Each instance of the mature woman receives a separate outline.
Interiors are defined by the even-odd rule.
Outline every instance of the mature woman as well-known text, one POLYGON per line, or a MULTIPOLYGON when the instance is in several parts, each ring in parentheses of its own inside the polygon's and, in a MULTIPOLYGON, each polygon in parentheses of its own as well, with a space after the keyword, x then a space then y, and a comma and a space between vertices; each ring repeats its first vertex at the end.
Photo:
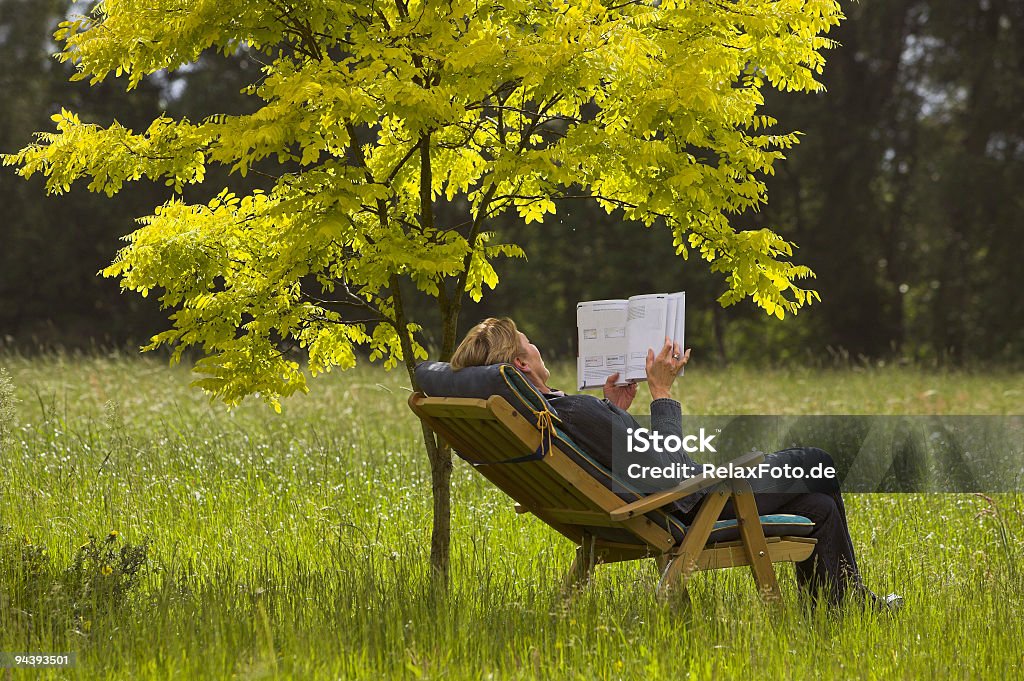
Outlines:
MULTIPOLYGON (((550 374, 539 351, 509 318, 487 318, 471 329, 454 353, 451 362, 453 369, 502 363, 512 364, 533 384, 557 412, 568 434, 593 457, 608 469, 612 468, 612 433, 614 429, 639 428, 640 424, 627 412, 636 395, 637 384, 617 386, 618 374, 610 376, 604 386, 604 400, 588 395, 569 395, 548 386, 550 374)), ((857 566, 839 485, 834 478, 810 479, 808 491, 780 492, 771 487, 780 483, 776 478, 768 477, 750 479, 759 514, 788 513, 807 517, 816 524, 810 537, 817 539, 814 551, 807 560, 795 563, 798 584, 802 592, 837 606, 848 596, 878 610, 894 611, 902 605, 902 599, 894 593, 881 599, 863 585, 857 566)), ((651 431, 682 436, 681 403, 671 398, 671 386, 691 355, 689 350, 684 351, 667 340, 659 352, 649 349, 646 365, 647 384, 651 394, 651 431)), ((834 466, 831 457, 824 451, 814 448, 793 448, 767 455, 765 462, 771 466, 801 467, 807 472, 816 465, 834 466)), ((678 501, 674 512, 688 525, 695 517, 703 491, 678 501)), ((696 469, 696 463, 681 451, 677 460, 696 469)), ((730 502, 723 511, 721 518, 735 518, 735 510, 730 502)))

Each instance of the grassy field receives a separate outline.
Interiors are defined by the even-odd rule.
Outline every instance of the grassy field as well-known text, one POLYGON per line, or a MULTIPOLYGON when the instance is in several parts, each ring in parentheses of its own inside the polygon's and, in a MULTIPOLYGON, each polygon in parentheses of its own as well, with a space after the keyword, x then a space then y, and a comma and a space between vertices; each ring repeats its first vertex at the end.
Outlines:
MULTIPOLYGON (((895 589, 906 597, 906 608, 895 620, 853 610, 807 614, 797 606, 791 565, 779 568, 786 601, 780 607, 761 604, 746 569, 698 575, 687 612, 663 607, 651 596, 657 575, 652 561, 600 568, 591 587, 569 604, 556 588, 570 561, 570 544, 533 518, 516 516, 511 501, 462 463, 456 464, 452 587, 445 597, 430 590, 426 565, 430 522, 428 476, 402 374, 367 368, 317 379, 313 394, 288 400, 280 417, 256 401, 229 413, 188 387, 188 371, 133 357, 3 357, 17 401, 0 396, 0 652, 78 652, 78 665, 71 670, 11 670, 4 678, 164 679, 169 678, 461 679, 1004 678, 1024 670, 1024 495, 848 495, 851 528, 867 583, 882 594, 895 589)), ((703 370, 696 364, 676 386, 686 410, 705 413, 1024 414, 1024 375, 919 372, 912 369, 805 371, 703 370)))

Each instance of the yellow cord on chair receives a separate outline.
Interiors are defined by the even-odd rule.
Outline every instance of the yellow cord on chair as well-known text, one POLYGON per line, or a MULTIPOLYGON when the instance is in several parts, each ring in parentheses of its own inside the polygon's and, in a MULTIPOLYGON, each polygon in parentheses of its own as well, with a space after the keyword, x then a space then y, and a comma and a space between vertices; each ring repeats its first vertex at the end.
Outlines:
POLYGON ((498 461, 483 461, 471 459, 460 452, 457 452, 461 458, 474 466, 479 466, 523 463, 542 459, 550 452, 555 431, 553 416, 550 410, 534 410, 530 408, 537 421, 536 425, 541 435, 541 441, 536 451, 530 454, 498 461))
POLYGON ((541 442, 537 450, 534 454, 535 458, 540 459, 547 455, 551 448, 553 435, 555 428, 551 412, 547 409, 540 411, 530 409, 537 420, 537 427, 541 435, 541 442))

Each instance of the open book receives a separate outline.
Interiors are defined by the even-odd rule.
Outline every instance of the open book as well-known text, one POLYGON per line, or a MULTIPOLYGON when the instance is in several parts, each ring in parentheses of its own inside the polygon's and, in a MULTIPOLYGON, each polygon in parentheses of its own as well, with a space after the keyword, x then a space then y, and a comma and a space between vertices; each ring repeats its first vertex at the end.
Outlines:
POLYGON ((578 348, 577 386, 581 390, 602 387, 609 375, 619 372, 619 385, 646 380, 646 358, 649 347, 660 352, 666 337, 684 346, 685 292, 668 294, 652 294, 632 296, 627 300, 605 300, 580 302, 577 306, 578 348))

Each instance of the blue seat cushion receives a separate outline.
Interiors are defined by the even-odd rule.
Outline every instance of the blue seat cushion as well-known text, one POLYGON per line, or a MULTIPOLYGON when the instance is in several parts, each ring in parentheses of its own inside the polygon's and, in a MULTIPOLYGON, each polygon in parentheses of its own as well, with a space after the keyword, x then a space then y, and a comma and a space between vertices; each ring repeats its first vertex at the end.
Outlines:
MULTIPOLYGON (((759 516, 766 537, 791 536, 798 536, 803 537, 809 535, 814 527, 814 523, 809 519, 803 516, 786 514, 772 514, 759 516)), ((723 542, 736 540, 740 538, 737 520, 733 519, 717 521, 709 537, 709 543, 723 542)))

